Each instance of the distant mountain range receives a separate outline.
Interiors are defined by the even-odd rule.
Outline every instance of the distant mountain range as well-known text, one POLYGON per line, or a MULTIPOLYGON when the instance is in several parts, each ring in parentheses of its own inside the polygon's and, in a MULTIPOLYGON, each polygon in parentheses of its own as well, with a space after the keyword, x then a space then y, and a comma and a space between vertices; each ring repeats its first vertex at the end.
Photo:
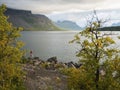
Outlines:
POLYGON ((35 14, 32 14, 31 11, 22 10, 18 10, 9 8, 7 8, 7 11, 5 13, 6 16, 10 16, 9 17, 8 21, 12 22, 13 25, 19 27, 20 26, 24 28, 24 30, 32 30, 33 31, 34 30, 47 31, 62 30, 56 26, 55 25, 49 18, 44 15, 38 14, 39 15, 35 14))
MULTIPOLYGON (((13 25, 19 27, 19 26, 24 28, 24 30, 28 30, 35 31, 33 30, 44 31, 53 31, 68 30, 83 30, 83 28, 82 28, 75 23, 76 22, 66 20, 62 21, 52 22, 49 18, 44 15, 40 14, 32 14, 31 11, 23 10, 19 10, 8 8, 7 7, 7 11, 5 13, 6 16, 10 16, 9 17, 8 21, 12 22, 13 25)), ((100 30, 105 31, 120 31, 120 22, 116 23, 113 23, 111 27, 105 27, 100 29, 100 30)))
POLYGON ((120 22, 116 23, 113 23, 112 26, 120 26, 120 22))
POLYGON ((67 30, 82 30, 82 28, 75 23, 76 22, 66 20, 64 21, 59 21, 55 22, 56 25, 61 28, 67 30))
POLYGON ((120 26, 113 26, 109 27, 105 27, 98 29, 101 31, 120 31, 120 26))

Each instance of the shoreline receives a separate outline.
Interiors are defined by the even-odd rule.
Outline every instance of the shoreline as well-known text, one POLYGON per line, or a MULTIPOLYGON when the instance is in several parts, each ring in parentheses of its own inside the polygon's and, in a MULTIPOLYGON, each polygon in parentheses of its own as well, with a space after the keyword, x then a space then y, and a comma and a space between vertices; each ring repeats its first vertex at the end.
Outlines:
POLYGON ((70 67, 74 68, 78 68, 83 64, 71 61, 67 62, 58 61, 57 57, 55 56, 56 57, 51 57, 46 60, 42 60, 38 57, 36 57, 30 58, 32 57, 25 58, 24 56, 24 61, 22 62, 26 62, 32 64, 34 66, 41 66, 45 68, 50 70, 54 70, 60 68, 72 68, 70 67))

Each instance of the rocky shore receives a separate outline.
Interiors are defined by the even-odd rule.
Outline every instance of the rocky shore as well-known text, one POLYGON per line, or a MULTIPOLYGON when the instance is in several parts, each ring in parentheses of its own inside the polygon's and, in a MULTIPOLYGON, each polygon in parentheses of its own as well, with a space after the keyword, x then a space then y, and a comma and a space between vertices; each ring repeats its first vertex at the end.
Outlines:
POLYGON ((32 58, 28 58, 27 61, 28 61, 27 63, 23 65, 23 69, 26 73, 25 81, 25 85, 27 88, 27 90, 68 90, 67 87, 67 76, 61 73, 60 70, 60 69, 72 67, 75 68, 77 68, 81 66, 81 64, 79 64, 71 62, 66 63, 58 62, 57 57, 52 57, 45 61, 39 59, 39 57, 36 57, 32 58))
POLYGON ((61 68, 68 68, 72 67, 75 68, 79 68, 82 64, 75 63, 72 61, 66 63, 60 62, 57 60, 57 57, 52 57, 46 60, 42 60, 38 57, 33 57, 35 58, 28 58, 28 61, 31 61, 29 62, 35 66, 42 66, 47 69, 52 70, 58 69, 61 68))

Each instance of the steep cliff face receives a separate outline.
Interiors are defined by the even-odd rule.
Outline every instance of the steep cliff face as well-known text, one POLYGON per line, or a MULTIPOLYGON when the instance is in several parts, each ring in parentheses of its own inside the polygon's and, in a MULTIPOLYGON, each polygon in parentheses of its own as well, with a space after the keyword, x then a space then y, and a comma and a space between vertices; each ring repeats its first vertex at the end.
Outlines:
POLYGON ((9 16, 9 19, 8 20, 14 24, 12 25, 19 27, 19 26, 24 28, 24 30, 36 30, 40 31, 38 30, 43 31, 47 31, 62 30, 60 29, 56 26, 54 24, 49 18, 44 15, 38 14, 39 15, 35 14, 32 14, 31 11, 22 10, 10 9, 9 7, 5 13, 6 16, 9 16))

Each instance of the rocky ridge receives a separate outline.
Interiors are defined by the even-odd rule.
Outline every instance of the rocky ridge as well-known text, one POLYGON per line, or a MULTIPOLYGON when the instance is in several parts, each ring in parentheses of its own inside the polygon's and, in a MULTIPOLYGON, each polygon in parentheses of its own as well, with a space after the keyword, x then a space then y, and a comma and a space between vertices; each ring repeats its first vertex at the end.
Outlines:
POLYGON ((24 10, 20 10, 8 8, 7 9, 5 13, 6 16, 9 16, 8 21, 12 23, 14 26, 19 27, 23 27, 25 31, 26 30, 28 30, 35 31, 33 30, 42 31, 53 31, 62 30, 56 26, 55 25, 47 16, 40 14, 32 14, 32 12, 30 11, 24 10))

